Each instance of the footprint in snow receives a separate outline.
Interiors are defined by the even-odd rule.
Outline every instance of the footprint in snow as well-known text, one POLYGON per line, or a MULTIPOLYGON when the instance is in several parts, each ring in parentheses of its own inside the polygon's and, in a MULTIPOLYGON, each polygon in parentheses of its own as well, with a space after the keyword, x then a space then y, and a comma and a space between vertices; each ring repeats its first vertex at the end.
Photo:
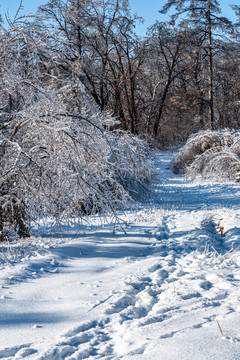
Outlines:
POLYGON ((229 292, 224 291, 220 291, 218 292, 214 292, 216 293, 212 295, 210 299, 213 300, 223 300, 227 298, 229 294, 227 293, 229 292))
POLYGON ((118 313, 122 311, 124 309, 131 305, 134 305, 135 303, 133 296, 126 294, 124 295, 119 297, 115 302, 111 304, 111 306, 106 309, 105 312, 105 313, 109 315, 114 313, 118 313))
POLYGON ((159 314, 161 315, 157 315, 146 318, 144 321, 141 321, 140 326, 144 326, 156 323, 159 323, 164 321, 172 317, 170 316, 172 315, 163 314, 159 314))
POLYGON ((145 307, 141 306, 131 306, 126 309, 122 311, 120 315, 121 315, 122 322, 127 320, 138 319, 145 317, 148 315, 148 311, 145 307))
POLYGON ((162 268, 162 265, 159 263, 157 263, 155 264, 149 268, 149 272, 151 272, 151 273, 156 271, 162 268))
POLYGON ((169 272, 167 270, 161 269, 159 270, 157 270, 153 275, 152 282, 155 284, 159 284, 157 285, 164 283, 164 282, 169 276, 169 272))
POLYGON ((7 348, 2 350, 0 350, 0 359, 11 359, 15 358, 18 359, 22 359, 37 352, 38 351, 32 348, 31 349, 31 344, 23 344, 25 345, 16 346, 11 348, 7 348))
POLYGON ((182 296, 183 301, 184 300, 187 300, 195 298, 199 298, 203 296, 198 292, 193 292, 195 293, 186 294, 182 296))
POLYGON ((76 335, 80 333, 88 330, 97 326, 97 321, 94 320, 94 321, 85 322, 77 327, 75 329, 71 330, 64 335, 67 337, 71 337, 76 335))
POLYGON ((204 290, 210 290, 212 288, 213 284, 209 281, 204 281, 200 283, 200 288, 202 288, 204 290))
POLYGON ((69 332, 63 336, 63 340, 48 351, 39 358, 39 360, 61 360, 66 359, 70 360, 83 359, 89 359, 93 357, 97 357, 99 359, 107 359, 109 355, 111 359, 112 357, 111 355, 113 352, 112 346, 109 342, 109 337, 107 329, 106 331, 106 326, 108 322, 108 319, 103 321, 90 321, 82 324, 69 332))

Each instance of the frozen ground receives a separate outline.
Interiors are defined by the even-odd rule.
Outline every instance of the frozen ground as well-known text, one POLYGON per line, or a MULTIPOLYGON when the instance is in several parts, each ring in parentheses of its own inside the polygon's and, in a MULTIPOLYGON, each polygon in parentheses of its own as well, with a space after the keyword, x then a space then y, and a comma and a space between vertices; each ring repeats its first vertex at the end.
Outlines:
POLYGON ((156 155, 156 164, 159 174, 154 186, 160 201, 128 212, 121 217, 125 222, 123 229, 106 224, 103 228, 95 218, 80 230, 63 228, 50 234, 43 225, 40 235, 33 240, 1 247, 0 298, 0 359, 48 360, 111 359, 135 360, 139 359, 160 360, 236 360, 240 360, 240 199, 240 189, 238 184, 206 184, 185 182, 183 178, 173 175, 169 167, 171 156, 168 152, 156 155))

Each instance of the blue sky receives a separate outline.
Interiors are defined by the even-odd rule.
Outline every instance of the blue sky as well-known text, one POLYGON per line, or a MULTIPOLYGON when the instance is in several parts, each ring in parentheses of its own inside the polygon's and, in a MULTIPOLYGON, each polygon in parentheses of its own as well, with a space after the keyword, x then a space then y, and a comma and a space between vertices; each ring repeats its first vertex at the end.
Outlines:
MULTIPOLYGON (((166 1, 162 0, 129 0, 131 5, 132 11, 137 13, 137 14, 145 19, 144 25, 138 26, 137 31, 141 34, 139 35, 144 35, 147 27, 153 24, 156 20, 165 21, 169 21, 169 15, 164 15, 157 13, 162 7, 166 1)), ((240 5, 240 0, 219 0, 223 14, 222 15, 227 17, 233 20, 234 18, 234 13, 230 5, 240 5)))
MULTIPOLYGON (((147 27, 153 24, 157 20, 168 20, 169 16, 164 16, 158 13, 162 6, 166 2, 163 0, 129 0, 131 7, 133 13, 137 12, 137 14, 145 19, 144 24, 137 27, 137 31, 140 35, 144 35, 147 27)), ((11 16, 14 16, 19 4, 19 0, 0 0, 0 11, 2 15, 7 12, 8 8, 11 16)), ((23 0, 24 9, 23 13, 35 12, 38 6, 42 4, 47 3, 48 0, 23 0)), ((223 15, 227 17, 232 18, 233 12, 229 5, 232 4, 239 4, 239 0, 220 0, 222 11, 223 9, 223 15)))

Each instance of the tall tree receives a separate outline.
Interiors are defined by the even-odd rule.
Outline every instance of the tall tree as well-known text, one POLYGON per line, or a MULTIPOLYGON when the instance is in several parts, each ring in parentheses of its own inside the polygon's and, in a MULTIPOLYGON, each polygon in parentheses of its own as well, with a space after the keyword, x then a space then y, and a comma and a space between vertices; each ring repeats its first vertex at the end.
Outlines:
POLYGON ((101 111, 111 111, 121 122, 121 128, 136 133, 138 118, 136 108, 136 81, 142 61, 139 50, 139 41, 134 32, 135 23, 138 18, 130 15, 128 0, 63 0, 52 0, 39 8, 39 14, 44 16, 44 21, 39 20, 39 25, 46 29, 53 34, 53 47, 54 57, 58 59, 58 67, 64 73, 64 77, 71 79, 73 75, 81 81, 101 111))
POLYGON ((175 14, 171 16, 173 22, 175 22, 179 17, 183 15, 190 26, 197 28, 204 34, 206 41, 206 47, 208 62, 208 91, 209 113, 209 125, 210 129, 215 129, 214 105, 213 74, 213 38, 218 37, 230 29, 232 24, 230 20, 225 17, 220 16, 221 12, 219 1, 215 0, 168 0, 160 12, 163 13, 167 13, 175 5, 175 14), (213 33, 215 29, 217 33, 213 33))
POLYGON ((236 36, 239 38, 240 36, 240 5, 233 5, 230 7, 232 7, 234 11, 237 18, 237 19, 234 25, 235 35, 236 36))
POLYGON ((187 38, 187 33, 178 31, 174 28, 169 28, 166 23, 156 22, 153 26, 149 28, 147 49, 149 54, 151 54, 151 59, 149 59, 147 73, 152 66, 152 77, 151 81, 155 81, 157 83, 154 87, 154 96, 158 101, 154 101, 154 105, 150 106, 149 121, 148 129, 151 129, 154 137, 158 138, 161 132, 161 123, 168 95, 171 88, 177 79, 183 76, 185 70, 184 57, 184 52, 186 48, 187 38), (155 119, 151 119, 153 114, 155 119), (149 126, 151 122, 153 126, 149 126))

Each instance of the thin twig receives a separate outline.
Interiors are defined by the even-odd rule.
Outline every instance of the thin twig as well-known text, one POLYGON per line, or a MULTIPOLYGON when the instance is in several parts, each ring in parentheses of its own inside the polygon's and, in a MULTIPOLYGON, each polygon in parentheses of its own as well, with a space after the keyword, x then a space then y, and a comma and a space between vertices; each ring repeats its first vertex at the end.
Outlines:
POLYGON ((218 320, 216 320, 221 334, 222 336, 223 338, 224 336, 224 335, 221 327, 218 320))

